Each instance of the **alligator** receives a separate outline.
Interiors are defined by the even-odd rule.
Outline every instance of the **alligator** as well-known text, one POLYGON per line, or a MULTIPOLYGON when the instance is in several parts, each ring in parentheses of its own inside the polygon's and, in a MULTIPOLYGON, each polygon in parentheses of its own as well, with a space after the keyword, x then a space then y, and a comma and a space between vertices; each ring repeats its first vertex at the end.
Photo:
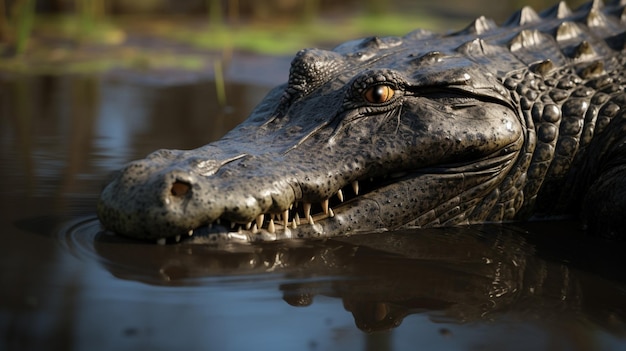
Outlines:
POLYGON ((326 237, 418 227, 454 226, 485 222, 505 222, 547 217, 574 216, 588 229, 610 237, 620 236, 626 229, 626 105, 625 80, 626 8, 620 2, 607 4, 595 0, 572 12, 563 1, 539 14, 526 6, 501 25, 481 16, 461 31, 442 35, 419 29, 401 37, 371 37, 343 43, 332 50, 303 49, 292 60, 288 82, 270 91, 244 122, 218 140, 193 150, 159 150, 124 167, 103 190, 98 205, 98 217, 105 228, 124 236, 164 242, 177 242, 189 235, 205 238, 209 242, 237 241, 246 242, 296 238, 326 237))

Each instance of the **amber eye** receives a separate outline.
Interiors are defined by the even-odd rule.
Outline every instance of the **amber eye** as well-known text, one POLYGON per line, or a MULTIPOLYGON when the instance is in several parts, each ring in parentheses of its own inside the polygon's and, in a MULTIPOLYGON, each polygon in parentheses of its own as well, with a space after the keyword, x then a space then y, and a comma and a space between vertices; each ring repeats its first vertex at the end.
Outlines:
POLYGON ((385 85, 377 85, 369 88, 365 91, 364 96, 367 101, 374 104, 380 104, 385 103, 389 101, 393 98, 395 92, 391 86, 385 85))

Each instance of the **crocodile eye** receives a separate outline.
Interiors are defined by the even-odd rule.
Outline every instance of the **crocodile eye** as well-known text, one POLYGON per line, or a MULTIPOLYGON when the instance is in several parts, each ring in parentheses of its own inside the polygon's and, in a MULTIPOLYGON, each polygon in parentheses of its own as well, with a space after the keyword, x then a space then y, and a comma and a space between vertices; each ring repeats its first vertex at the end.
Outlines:
POLYGON ((389 101, 393 98, 395 92, 392 87, 388 85, 384 85, 376 85, 369 88, 364 92, 364 98, 369 102, 375 104, 380 104, 385 103, 389 101))

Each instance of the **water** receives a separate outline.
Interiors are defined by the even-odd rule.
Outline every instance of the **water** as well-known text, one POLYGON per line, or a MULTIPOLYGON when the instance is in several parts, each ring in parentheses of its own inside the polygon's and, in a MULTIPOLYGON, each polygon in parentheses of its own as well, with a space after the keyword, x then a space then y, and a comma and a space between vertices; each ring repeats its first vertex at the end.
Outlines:
POLYGON ((288 60, 275 60, 253 81, 240 80, 233 71, 227 89, 228 107, 218 107, 214 83, 190 78, 101 76, 5 77, 0 84, 0 229, 0 350, 127 350, 148 349, 227 350, 274 349, 297 350, 626 350, 626 282, 624 246, 583 235, 575 222, 540 223, 399 232, 320 241, 304 241, 218 248, 188 244, 160 246, 127 240, 102 232, 95 216, 95 202, 108 174, 130 160, 140 158, 157 148, 193 148, 215 139, 240 122, 275 82, 285 80, 288 60))

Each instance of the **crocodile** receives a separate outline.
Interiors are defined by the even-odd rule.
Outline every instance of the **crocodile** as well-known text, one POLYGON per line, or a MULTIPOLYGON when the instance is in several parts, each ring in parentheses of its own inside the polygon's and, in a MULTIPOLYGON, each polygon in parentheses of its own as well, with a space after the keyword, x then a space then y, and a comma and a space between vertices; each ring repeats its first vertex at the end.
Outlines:
POLYGON ((593 1, 572 11, 563 1, 539 14, 529 7, 522 8, 501 25, 481 16, 463 30, 443 35, 419 29, 401 37, 372 37, 345 42, 332 50, 303 49, 292 60, 288 81, 270 91, 246 120, 219 140, 193 150, 159 150, 124 167, 102 191, 98 205, 98 217, 105 228, 121 235, 164 243, 192 236, 213 242, 232 241, 252 242, 296 238, 325 237, 417 227, 454 226, 485 222, 503 222, 562 216, 575 216, 590 231, 617 238, 626 230, 626 107, 625 80, 626 11, 624 4, 593 1))

